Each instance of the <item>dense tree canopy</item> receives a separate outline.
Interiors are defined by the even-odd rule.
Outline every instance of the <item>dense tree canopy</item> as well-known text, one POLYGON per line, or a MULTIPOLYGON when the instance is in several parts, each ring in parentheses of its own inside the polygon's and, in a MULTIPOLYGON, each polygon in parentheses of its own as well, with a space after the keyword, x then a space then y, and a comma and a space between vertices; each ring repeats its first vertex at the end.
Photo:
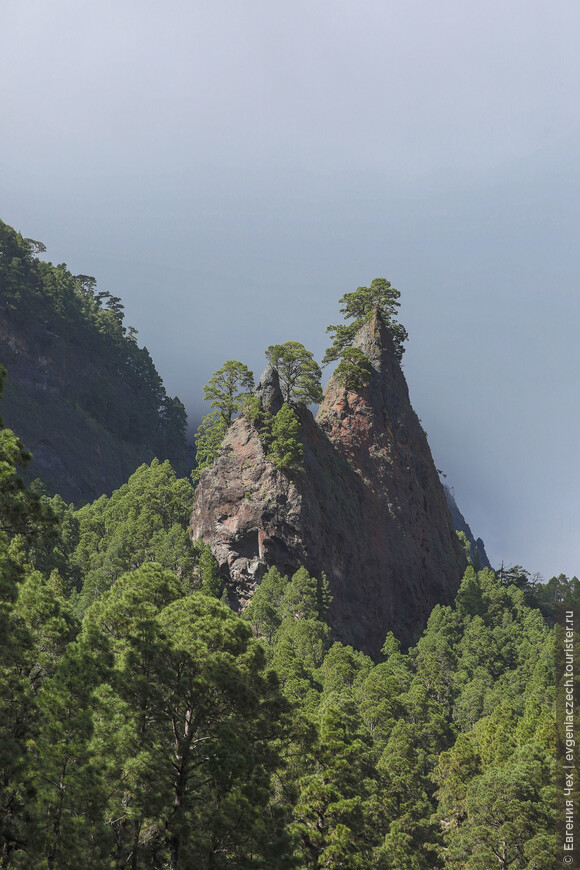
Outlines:
MULTIPOLYGON (((272 567, 263 578, 241 618, 216 599, 221 587, 210 549, 184 549, 176 562, 172 535, 186 527, 191 485, 176 478, 166 462, 142 467, 120 491, 76 512, 53 499, 53 514, 61 525, 59 544, 25 551, 18 531, 0 532, 0 557, 13 573, 3 599, 3 643, 0 656, 0 709, 2 788, 0 795, 0 841, 4 868, 189 868, 376 868, 380 870, 477 870, 491 866, 540 870, 555 852, 555 803, 554 630, 535 606, 534 593, 488 571, 467 570, 453 607, 436 606, 417 645, 405 653, 390 633, 379 663, 333 639, 325 619, 331 600, 325 577, 313 578, 303 567, 288 578, 272 567), (50 559, 66 566, 78 585, 63 580, 50 559)), ((557 588, 577 588, 565 578, 557 588)))
MULTIPOLYGON (((403 651, 394 633, 388 633, 378 662, 334 638, 326 618, 333 601, 326 579, 300 567, 289 576, 272 566, 256 584, 247 606, 238 616, 220 599, 224 585, 210 547, 192 543, 187 531, 194 487, 165 461, 141 465, 122 488, 81 508, 28 491, 18 477, 27 453, 13 432, 0 427, 0 865, 3 870, 123 870, 235 870, 489 870, 543 870, 551 865, 558 845, 555 783, 556 741, 555 609, 562 603, 577 605, 580 589, 577 578, 555 577, 543 585, 518 565, 495 572, 468 566, 452 606, 436 606, 414 647, 403 651)), ((307 412, 287 403, 268 422, 265 444, 271 459, 284 470, 298 460, 299 416, 307 412)))

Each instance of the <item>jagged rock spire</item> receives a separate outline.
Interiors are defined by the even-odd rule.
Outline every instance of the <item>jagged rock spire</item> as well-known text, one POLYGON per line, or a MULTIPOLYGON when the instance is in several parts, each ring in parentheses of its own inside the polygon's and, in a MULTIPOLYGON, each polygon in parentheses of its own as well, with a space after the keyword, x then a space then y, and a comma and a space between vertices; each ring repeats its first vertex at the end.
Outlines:
POLYGON ((263 410, 272 414, 277 413, 282 406, 283 400, 278 373, 277 369, 273 367, 269 362, 260 378, 257 386, 255 390, 255 394, 260 401, 263 410))
MULTIPOLYGON (((243 415, 231 425, 214 465, 203 472, 195 497, 191 525, 192 537, 208 542, 218 562, 233 605, 242 610, 265 569, 273 565, 289 575, 302 565, 314 576, 327 575, 333 599, 328 618, 337 638, 377 657, 390 629, 406 645, 414 641, 436 603, 450 603, 467 564, 453 528, 442 487, 421 424, 412 408, 391 335, 378 311, 356 335, 355 344, 368 356, 372 367, 370 381, 357 392, 346 389, 335 375, 330 378, 316 422, 307 408, 298 409, 304 453, 304 472, 288 479, 268 458, 255 426, 243 415)), ((256 391, 264 409, 274 414, 282 404, 277 371, 268 365, 256 391)))

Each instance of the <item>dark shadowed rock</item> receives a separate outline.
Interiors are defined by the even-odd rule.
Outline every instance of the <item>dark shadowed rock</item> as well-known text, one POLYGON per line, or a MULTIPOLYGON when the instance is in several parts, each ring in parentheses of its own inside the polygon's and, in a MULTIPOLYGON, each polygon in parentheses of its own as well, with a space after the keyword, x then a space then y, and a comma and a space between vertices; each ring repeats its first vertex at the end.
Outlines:
POLYGON ((254 426, 242 416, 231 425, 215 463, 202 474, 195 497, 191 525, 193 539, 203 538, 212 548, 236 607, 242 610, 267 567, 275 565, 288 574, 303 565, 315 576, 327 573, 333 598, 329 618, 336 637, 377 657, 389 629, 407 646, 421 631, 434 604, 451 602, 466 564, 422 427, 410 404, 406 382, 397 361, 391 336, 378 313, 360 331, 355 342, 369 358, 372 367, 369 385, 358 392, 347 391, 333 375, 326 388, 316 423, 308 410, 300 407, 305 470, 289 479, 268 460, 254 426))
POLYGON ((262 374, 255 390, 255 394, 259 399, 263 410, 273 414, 277 413, 280 409, 283 403, 283 398, 280 387, 279 375, 276 369, 269 363, 262 374))

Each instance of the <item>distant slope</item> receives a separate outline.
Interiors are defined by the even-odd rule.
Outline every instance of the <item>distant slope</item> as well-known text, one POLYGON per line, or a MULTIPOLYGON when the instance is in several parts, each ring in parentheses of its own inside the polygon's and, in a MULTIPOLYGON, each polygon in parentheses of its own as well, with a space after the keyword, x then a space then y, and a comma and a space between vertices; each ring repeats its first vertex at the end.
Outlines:
POLYGON ((470 527, 461 512, 449 487, 444 486, 444 490, 447 503, 456 531, 460 531, 465 533, 467 539, 471 544, 471 557, 478 571, 479 570, 491 567, 485 548, 483 540, 480 538, 475 539, 470 527))
POLYGON ((137 345, 136 330, 124 326, 121 299, 97 290, 94 277, 72 275, 64 263, 58 266, 36 259, 45 246, 24 237, 0 220, 0 361, 8 370, 3 406, 4 420, 34 453, 27 477, 40 477, 49 489, 78 504, 118 488, 142 462, 169 459, 179 474, 186 474, 190 465, 185 435, 187 423, 185 409, 178 398, 169 398, 147 350, 137 345))

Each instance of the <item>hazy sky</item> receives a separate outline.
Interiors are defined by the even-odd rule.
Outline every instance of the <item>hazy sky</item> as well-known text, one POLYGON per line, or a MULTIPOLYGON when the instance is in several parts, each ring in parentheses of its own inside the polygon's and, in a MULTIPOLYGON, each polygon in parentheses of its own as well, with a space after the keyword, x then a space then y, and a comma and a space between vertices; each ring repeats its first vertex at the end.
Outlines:
POLYGON ((267 344, 292 339, 302 341, 320 359, 326 345, 325 326, 339 321, 338 296, 382 275, 402 292, 400 318, 411 335, 403 363, 413 403, 429 435, 431 449, 475 534, 483 536, 493 565, 516 562, 545 575, 580 572, 579 350, 580 302, 578 283, 580 93, 580 3, 527 0, 397 0, 294 0, 286 3, 258 0, 3 0, 0 36, 0 217, 26 235, 45 242, 49 259, 97 278, 99 288, 123 297, 127 323, 137 328, 170 392, 182 397, 195 423, 202 412, 201 387, 226 358, 239 358, 260 374, 267 344))

